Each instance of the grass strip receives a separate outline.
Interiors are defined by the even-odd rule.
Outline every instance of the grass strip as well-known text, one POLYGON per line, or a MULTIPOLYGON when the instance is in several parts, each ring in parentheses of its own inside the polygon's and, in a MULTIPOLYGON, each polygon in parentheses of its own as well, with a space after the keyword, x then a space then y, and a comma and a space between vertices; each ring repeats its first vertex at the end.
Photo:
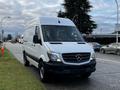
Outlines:
POLYGON ((45 89, 41 82, 39 81, 41 80, 37 80, 37 79, 28 68, 25 68, 24 65, 20 64, 10 53, 7 49, 5 49, 5 53, 3 58, 0 54, 0 90, 45 90, 45 89))

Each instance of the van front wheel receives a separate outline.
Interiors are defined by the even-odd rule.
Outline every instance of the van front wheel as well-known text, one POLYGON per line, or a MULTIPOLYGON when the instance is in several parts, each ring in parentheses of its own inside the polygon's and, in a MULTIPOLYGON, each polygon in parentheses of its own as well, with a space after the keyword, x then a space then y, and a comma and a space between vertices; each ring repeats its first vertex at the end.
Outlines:
POLYGON ((106 53, 104 49, 101 49, 101 53, 104 54, 106 53))
POLYGON ((40 80, 43 82, 47 82, 48 75, 46 70, 43 64, 39 69, 40 80))

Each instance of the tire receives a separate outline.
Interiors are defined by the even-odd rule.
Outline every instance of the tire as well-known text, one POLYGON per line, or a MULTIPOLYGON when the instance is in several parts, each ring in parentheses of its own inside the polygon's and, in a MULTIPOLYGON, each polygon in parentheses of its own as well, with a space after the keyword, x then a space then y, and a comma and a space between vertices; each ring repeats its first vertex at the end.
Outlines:
POLYGON ((48 80, 48 74, 46 69, 43 63, 40 65, 39 66, 39 72, 40 80, 43 82, 47 82, 48 80))
POLYGON ((103 49, 101 49, 101 53, 105 54, 105 50, 103 49))
POLYGON ((116 54, 120 56, 120 50, 118 50, 117 49, 116 54))
POLYGON ((25 51, 23 51, 23 54, 24 66, 28 67, 30 64, 28 60, 27 59, 25 51))
POLYGON ((88 79, 90 77, 91 73, 86 73, 82 75, 82 79, 88 79))

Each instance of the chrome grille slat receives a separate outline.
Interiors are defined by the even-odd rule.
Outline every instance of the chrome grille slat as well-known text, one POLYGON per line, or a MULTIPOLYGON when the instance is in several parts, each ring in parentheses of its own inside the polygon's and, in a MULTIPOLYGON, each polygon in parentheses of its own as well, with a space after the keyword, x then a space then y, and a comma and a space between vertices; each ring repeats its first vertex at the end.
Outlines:
POLYGON ((90 53, 65 53, 63 54, 62 55, 63 59, 65 62, 72 63, 81 63, 89 61, 90 57, 90 53), (79 61, 76 57, 76 55, 80 55, 81 59, 79 61))

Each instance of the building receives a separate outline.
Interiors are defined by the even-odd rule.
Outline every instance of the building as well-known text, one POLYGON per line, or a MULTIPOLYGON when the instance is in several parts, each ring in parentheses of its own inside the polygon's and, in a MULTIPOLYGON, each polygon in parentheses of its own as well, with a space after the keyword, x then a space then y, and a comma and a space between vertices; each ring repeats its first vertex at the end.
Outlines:
MULTIPOLYGON (((116 42, 116 37, 117 33, 115 32, 114 32, 110 34, 95 34, 87 35, 83 35, 87 41, 93 42, 91 41, 95 42, 98 42, 102 44, 107 44, 111 43, 116 42)), ((118 39, 120 43, 120 31, 118 31, 118 39)))

